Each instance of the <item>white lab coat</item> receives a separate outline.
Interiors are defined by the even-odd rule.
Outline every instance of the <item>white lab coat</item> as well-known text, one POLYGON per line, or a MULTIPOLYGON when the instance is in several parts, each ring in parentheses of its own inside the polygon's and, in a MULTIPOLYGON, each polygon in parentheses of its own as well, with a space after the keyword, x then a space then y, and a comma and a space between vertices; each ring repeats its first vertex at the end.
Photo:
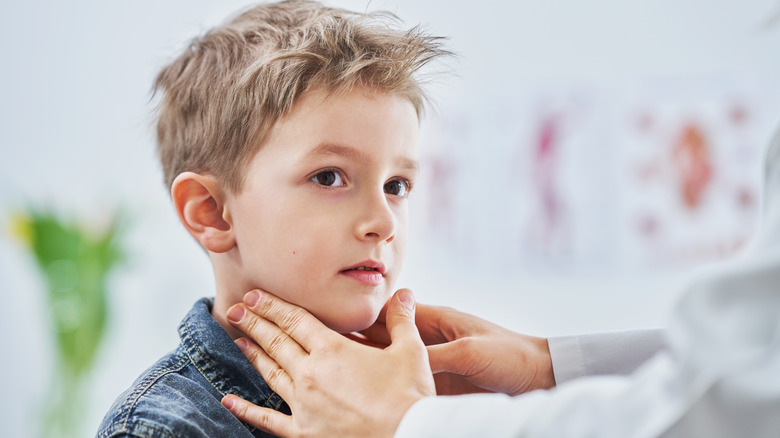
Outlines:
POLYGON ((777 138, 768 154, 765 199, 765 221, 758 237, 744 256, 718 269, 686 291, 673 314, 668 332, 668 346, 628 376, 613 375, 572 379, 549 391, 536 391, 515 397, 492 394, 424 398, 413 405, 401 422, 396 437, 615 437, 624 438, 647 437, 780 437, 780 204, 780 142, 777 138))
POLYGON ((658 329, 646 329, 568 336, 552 337, 548 339, 548 345, 552 362, 555 384, 560 385, 571 380, 588 376, 613 375, 627 375, 633 372, 657 353, 666 348, 666 334, 664 330, 658 329))

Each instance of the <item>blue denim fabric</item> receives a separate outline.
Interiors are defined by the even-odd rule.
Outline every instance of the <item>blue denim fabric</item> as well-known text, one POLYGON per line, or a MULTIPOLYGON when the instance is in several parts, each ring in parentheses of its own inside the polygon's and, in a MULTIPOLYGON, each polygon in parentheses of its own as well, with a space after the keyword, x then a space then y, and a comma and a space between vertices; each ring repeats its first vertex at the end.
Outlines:
POLYGON ((225 394, 235 394, 260 406, 269 407, 288 414, 290 410, 284 401, 270 389, 226 332, 211 316, 212 301, 204 298, 198 301, 180 324, 179 331, 181 342, 177 349, 164 357, 140 376, 131 387, 118 398, 106 415, 97 433, 97 438, 122 437, 264 437, 271 436, 240 422, 219 402, 225 394))

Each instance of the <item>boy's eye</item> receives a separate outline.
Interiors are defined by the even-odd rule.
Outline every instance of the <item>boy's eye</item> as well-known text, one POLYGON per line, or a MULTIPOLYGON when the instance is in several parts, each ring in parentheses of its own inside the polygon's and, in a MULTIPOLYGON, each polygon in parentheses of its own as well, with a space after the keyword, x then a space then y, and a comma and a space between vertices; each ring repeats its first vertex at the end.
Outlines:
POLYGON ((407 197, 410 189, 410 185, 407 181, 395 179, 388 182, 384 185, 384 189, 385 193, 401 197, 407 197))
POLYGON ((330 187, 340 187, 345 185, 343 179, 340 174, 336 171, 332 170, 326 170, 318 173, 312 176, 310 180, 320 185, 330 187))

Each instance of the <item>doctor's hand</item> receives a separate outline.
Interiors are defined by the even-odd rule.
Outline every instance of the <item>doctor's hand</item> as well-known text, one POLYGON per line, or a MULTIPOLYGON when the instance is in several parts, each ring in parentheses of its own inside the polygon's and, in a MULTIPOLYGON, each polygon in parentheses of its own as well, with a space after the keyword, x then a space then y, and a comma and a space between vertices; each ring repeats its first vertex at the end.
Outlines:
POLYGON ((415 303, 411 291, 401 289, 391 299, 387 307, 386 322, 389 345, 382 349, 361 344, 331 330, 306 311, 265 292, 253 291, 245 295, 244 302, 228 309, 228 321, 255 340, 240 338, 235 341, 273 391, 280 395, 291 408, 292 416, 252 404, 234 395, 223 397, 222 404, 241 420, 264 431, 281 437, 314 436, 363 437, 367 436, 392 437, 406 411, 420 398, 436 395, 426 350, 414 324, 415 303))
MULTIPOLYGON (((550 353, 546 338, 536 337, 519 334, 474 316, 449 308, 418 304, 416 308, 416 324, 422 339, 427 347, 438 395, 453 395, 480 392, 498 392, 514 395, 537 389, 548 389, 555 386, 550 353)), ((390 340, 381 315, 380 320, 362 333, 368 338, 377 343, 386 343, 390 340)))

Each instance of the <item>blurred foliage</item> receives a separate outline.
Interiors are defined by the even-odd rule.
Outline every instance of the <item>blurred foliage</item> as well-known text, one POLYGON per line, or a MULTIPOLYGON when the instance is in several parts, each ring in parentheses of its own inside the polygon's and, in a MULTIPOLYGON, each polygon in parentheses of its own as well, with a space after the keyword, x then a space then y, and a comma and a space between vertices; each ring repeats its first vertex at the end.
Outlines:
POLYGON ((113 214, 109 222, 100 224, 66 219, 54 213, 31 208, 26 211, 14 213, 11 219, 11 233, 29 249, 45 281, 47 298, 58 360, 48 400, 51 406, 44 422, 43 436, 79 436, 80 413, 83 413, 83 379, 92 369, 108 320, 108 291, 107 284, 109 273, 123 258, 120 235, 122 214, 113 214))

